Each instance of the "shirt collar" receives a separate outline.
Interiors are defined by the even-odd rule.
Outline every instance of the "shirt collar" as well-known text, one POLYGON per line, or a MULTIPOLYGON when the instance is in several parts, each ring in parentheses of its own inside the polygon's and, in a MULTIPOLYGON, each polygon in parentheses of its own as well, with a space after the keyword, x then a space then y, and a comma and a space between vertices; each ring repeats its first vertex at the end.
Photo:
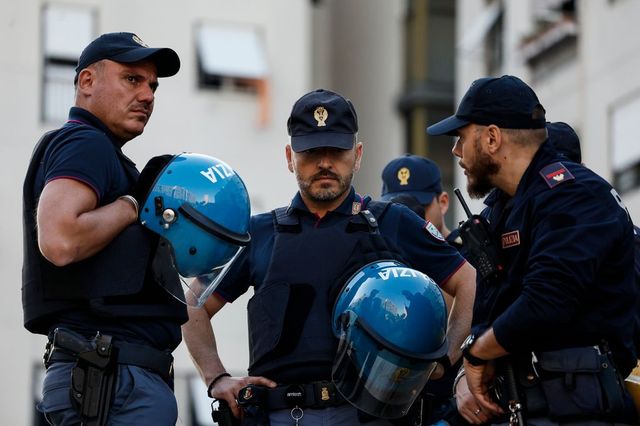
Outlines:
MULTIPOLYGON (((354 208, 353 207, 354 203, 362 204, 363 200, 362 196, 356 193, 352 186, 348 195, 342 203, 334 210, 332 212, 340 214, 349 216, 353 215, 354 208)), ((301 196, 299 190, 292 200, 290 204, 288 209, 288 213, 292 213, 294 211, 306 212, 310 213, 301 196)))
POLYGON ((68 122, 79 122, 83 124, 88 125, 97 129, 101 131, 106 134, 113 143, 118 147, 122 147, 123 144, 121 140, 113 134, 103 122, 90 112, 82 108, 78 107, 71 107, 69 114, 68 122))

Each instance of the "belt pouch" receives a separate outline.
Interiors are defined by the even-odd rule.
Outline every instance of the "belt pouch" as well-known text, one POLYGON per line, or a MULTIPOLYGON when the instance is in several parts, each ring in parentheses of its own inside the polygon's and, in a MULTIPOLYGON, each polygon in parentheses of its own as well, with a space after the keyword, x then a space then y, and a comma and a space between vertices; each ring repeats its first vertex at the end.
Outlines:
POLYGON ((605 409, 602 390, 599 378, 601 367, 600 352, 594 347, 582 347, 537 353, 538 365, 540 369, 542 389, 547 401, 550 418, 554 420, 579 417, 586 417, 604 413, 605 409))

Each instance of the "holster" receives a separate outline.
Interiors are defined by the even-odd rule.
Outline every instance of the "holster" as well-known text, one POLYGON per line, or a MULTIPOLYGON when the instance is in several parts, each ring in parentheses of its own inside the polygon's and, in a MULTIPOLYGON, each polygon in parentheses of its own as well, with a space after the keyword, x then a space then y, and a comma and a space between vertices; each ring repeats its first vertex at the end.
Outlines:
POLYGON ((77 411, 85 426, 101 426, 106 424, 113 397, 117 367, 117 354, 111 343, 112 337, 98 333, 92 340, 88 340, 82 336, 69 330, 58 328, 54 330, 51 342, 52 349, 63 351, 77 359, 76 364, 72 370, 70 396, 72 405, 77 411))
POLYGON ((233 414, 227 402, 221 399, 216 399, 212 404, 212 419, 214 423, 220 426, 240 426, 241 423, 240 419, 236 418, 233 414), (213 404, 215 403, 216 400, 218 403, 217 407, 214 408, 213 404))

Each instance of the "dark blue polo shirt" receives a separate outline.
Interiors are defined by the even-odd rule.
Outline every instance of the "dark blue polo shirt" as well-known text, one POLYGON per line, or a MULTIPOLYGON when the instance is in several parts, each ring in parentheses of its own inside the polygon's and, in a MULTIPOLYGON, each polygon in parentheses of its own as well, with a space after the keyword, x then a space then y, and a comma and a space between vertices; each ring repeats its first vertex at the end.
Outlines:
MULTIPOLYGON (((441 236, 430 232, 426 222, 405 206, 392 203, 379 222, 379 232, 394 243, 400 250, 403 257, 416 269, 425 273, 440 285, 444 284, 450 276, 458 270, 465 261, 454 248, 444 242, 441 236)), ((275 235, 273 217, 270 212, 252 216, 250 224, 251 242, 231 267, 225 278, 215 292, 226 301, 231 302, 247 291, 250 286, 259 287, 264 280, 271 260, 275 235)), ((341 227, 335 232, 344 232, 344 223, 338 219, 353 215, 353 204, 362 204, 363 200, 352 188, 348 196, 339 207, 320 218, 308 210, 299 193, 293 198, 289 208, 297 212, 304 232, 311 232, 316 228, 327 228, 342 222, 341 227)), ((331 254, 313 253, 310 248, 309 256, 322 256, 331 254)))
MULTIPOLYGON (((44 154, 42 164, 36 177, 34 186, 37 190, 37 198, 46 183, 59 178, 73 179, 84 183, 94 191, 98 199, 98 206, 109 204, 120 196, 128 193, 139 174, 133 162, 122 153, 121 148, 122 144, 99 119, 84 109, 74 107, 70 109, 69 120, 55 138, 51 141, 44 154)), ((180 321, 173 319, 166 319, 154 314, 153 304, 173 303, 171 296, 150 278, 145 281, 142 292, 136 295, 107 298, 103 301, 91 301, 91 308, 57 314, 55 326, 67 326, 88 336, 93 335, 99 330, 104 334, 112 334, 115 338, 133 342, 150 344, 158 348, 175 348, 181 341, 180 321), (101 303, 109 303, 112 311, 116 305, 121 315, 114 317, 99 314, 101 303)), ((135 255, 135 246, 130 253, 125 255, 135 255)))
POLYGON ((633 346, 633 334, 638 294, 634 282, 634 265, 633 228, 628 212, 613 189, 606 181, 584 166, 566 161, 545 143, 539 149, 522 178, 513 198, 497 191, 489 199, 489 207, 483 214, 487 216, 496 241, 501 250, 505 271, 497 283, 485 285, 478 284, 473 322, 477 328, 493 327, 498 342, 510 353, 524 353, 534 350, 550 350, 599 344, 603 338, 611 344, 616 360, 624 375, 635 362, 636 356, 633 346))
POLYGON ((35 187, 40 188, 50 181, 60 178, 70 178, 84 183, 92 189, 98 198, 98 205, 108 204, 128 191, 132 183, 125 172, 122 163, 127 163, 132 171, 136 173, 135 164, 121 152, 121 142, 109 131, 105 125, 89 112, 76 106, 70 109, 69 120, 44 153, 43 166, 38 172, 35 187))

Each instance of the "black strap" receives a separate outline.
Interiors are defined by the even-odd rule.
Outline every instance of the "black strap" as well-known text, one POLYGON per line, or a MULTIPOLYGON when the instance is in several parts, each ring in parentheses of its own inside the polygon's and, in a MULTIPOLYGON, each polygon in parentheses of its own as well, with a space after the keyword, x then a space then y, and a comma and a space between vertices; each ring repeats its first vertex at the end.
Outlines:
POLYGON ((272 214, 275 226, 277 231, 280 232, 299 233, 302 229, 300 224, 299 217, 295 214, 291 214, 289 207, 281 207, 273 210, 272 214))
POLYGON ((337 390, 334 384, 329 381, 322 381, 305 384, 280 385, 275 388, 266 388, 266 396, 267 408, 270 410, 277 410, 296 407, 296 405, 301 408, 311 408, 318 409, 341 405, 346 402, 337 390), (300 391, 303 396, 298 396, 300 391))
POLYGON ((197 226, 224 241, 234 245, 245 246, 249 244, 251 238, 248 232, 242 233, 244 234, 237 233, 212 220, 200 212, 191 205, 186 203, 185 203, 180 206, 178 210, 193 222, 197 226))
MULTIPOLYGON (((118 342, 113 346, 117 348, 117 360, 118 364, 131 365, 149 369, 161 376, 168 384, 173 377, 173 357, 170 350, 166 350, 162 351, 146 345, 135 344, 126 342, 118 342)), ((48 359, 48 364, 55 362, 75 362, 77 358, 57 348, 52 348, 50 357, 48 359)))

